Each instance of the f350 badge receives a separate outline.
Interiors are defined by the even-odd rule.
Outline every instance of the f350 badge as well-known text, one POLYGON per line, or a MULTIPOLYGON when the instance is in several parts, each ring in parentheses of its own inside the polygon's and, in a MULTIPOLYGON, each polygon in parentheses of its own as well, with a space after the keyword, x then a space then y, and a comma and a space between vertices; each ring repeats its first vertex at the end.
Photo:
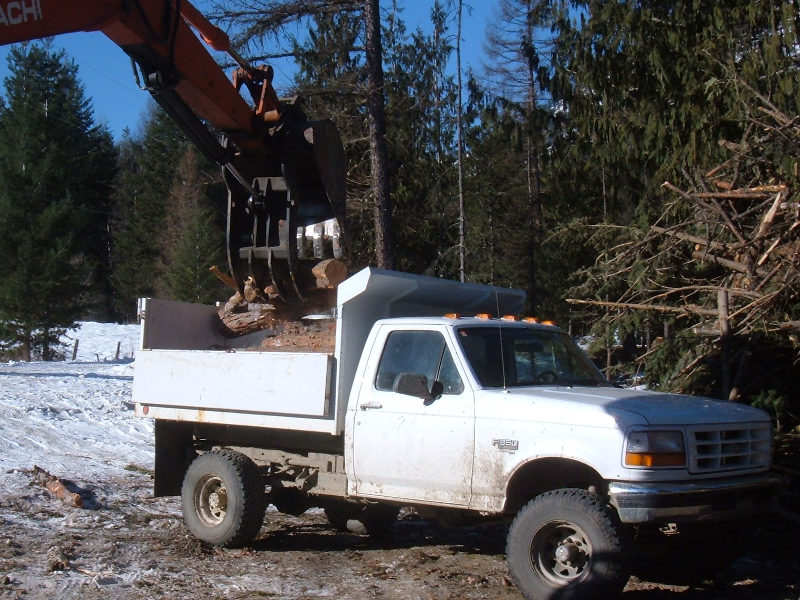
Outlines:
POLYGON ((493 439, 491 444, 500 450, 506 450, 515 451, 519 449, 519 441, 512 439, 493 439))

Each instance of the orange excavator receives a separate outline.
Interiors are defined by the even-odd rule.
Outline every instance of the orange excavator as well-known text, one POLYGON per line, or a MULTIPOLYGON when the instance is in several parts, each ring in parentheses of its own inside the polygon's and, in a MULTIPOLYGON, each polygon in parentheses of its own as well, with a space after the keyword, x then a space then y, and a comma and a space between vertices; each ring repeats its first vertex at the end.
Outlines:
POLYGON ((305 228, 335 219, 344 224, 346 158, 338 132, 330 120, 310 121, 297 103, 279 100, 272 85, 273 70, 269 67, 252 67, 232 47, 228 35, 208 21, 191 3, 185 0, 16 0, 0 2, 0 45, 79 31, 101 31, 131 57, 137 82, 150 93, 205 156, 224 167, 224 177, 229 193, 227 228, 227 253, 234 284, 243 290, 245 281, 269 290, 271 296, 303 298, 303 288, 311 278, 311 267, 327 255, 318 248, 308 253, 298 243, 305 228), (199 38, 213 49, 227 53, 239 66, 229 80, 199 38), (245 86, 255 102, 253 107, 239 93, 245 86))

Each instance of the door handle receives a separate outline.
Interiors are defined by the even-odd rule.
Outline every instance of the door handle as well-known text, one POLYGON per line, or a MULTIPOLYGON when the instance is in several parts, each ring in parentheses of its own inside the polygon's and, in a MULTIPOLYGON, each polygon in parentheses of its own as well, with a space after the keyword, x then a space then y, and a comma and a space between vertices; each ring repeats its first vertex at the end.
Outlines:
POLYGON ((382 404, 374 402, 364 403, 358 406, 362 409, 360 410, 376 409, 380 409, 382 408, 382 404))

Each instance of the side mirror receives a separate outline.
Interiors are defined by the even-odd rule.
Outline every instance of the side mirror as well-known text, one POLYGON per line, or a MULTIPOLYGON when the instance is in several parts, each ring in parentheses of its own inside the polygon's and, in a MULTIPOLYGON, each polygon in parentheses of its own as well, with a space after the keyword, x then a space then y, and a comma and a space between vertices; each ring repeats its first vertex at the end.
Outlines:
POLYGON ((428 390, 428 381, 426 376, 421 374, 405 373, 398 376, 395 380, 393 387, 393 392, 420 398, 424 400, 426 405, 429 405, 443 393, 443 384, 437 380, 433 382, 431 391, 428 390))

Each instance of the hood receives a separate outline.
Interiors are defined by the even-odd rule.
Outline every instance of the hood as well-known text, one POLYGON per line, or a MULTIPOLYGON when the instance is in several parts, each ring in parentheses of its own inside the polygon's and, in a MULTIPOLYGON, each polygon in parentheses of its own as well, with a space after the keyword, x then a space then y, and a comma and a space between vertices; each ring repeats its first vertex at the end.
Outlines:
POLYGON ((538 387, 510 388, 507 393, 516 398, 528 397, 535 404, 545 405, 553 409, 562 408, 571 413, 582 405, 593 413, 600 411, 614 418, 617 422, 644 423, 652 425, 688 425, 755 422, 769 421, 768 415, 762 411, 749 406, 702 397, 607 387, 538 387))

